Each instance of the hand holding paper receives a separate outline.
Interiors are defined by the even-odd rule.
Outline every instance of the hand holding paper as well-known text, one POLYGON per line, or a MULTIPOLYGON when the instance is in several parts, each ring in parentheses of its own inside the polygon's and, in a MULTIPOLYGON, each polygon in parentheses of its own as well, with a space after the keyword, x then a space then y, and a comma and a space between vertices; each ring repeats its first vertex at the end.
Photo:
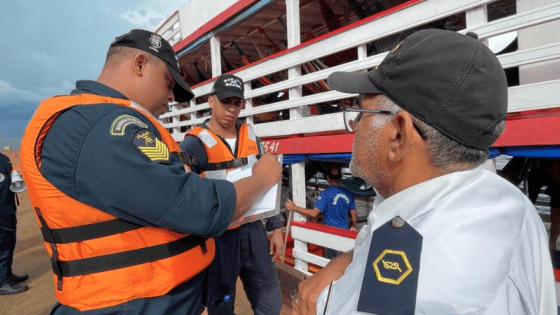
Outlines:
POLYGON ((248 164, 242 167, 230 171, 225 179, 231 182, 236 182, 243 178, 251 176, 258 178, 262 183, 262 187, 267 187, 274 185, 262 195, 240 219, 231 223, 230 227, 236 226, 248 222, 273 216, 279 212, 279 206, 278 202, 280 193, 280 185, 278 184, 281 174, 281 164, 278 162, 277 157, 267 152, 258 162, 254 156, 248 157, 248 164))

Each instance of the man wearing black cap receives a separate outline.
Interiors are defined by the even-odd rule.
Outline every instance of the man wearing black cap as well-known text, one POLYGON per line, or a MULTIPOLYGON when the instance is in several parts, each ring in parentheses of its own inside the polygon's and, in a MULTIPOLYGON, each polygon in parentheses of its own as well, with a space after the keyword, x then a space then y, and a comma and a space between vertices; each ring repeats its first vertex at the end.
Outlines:
POLYGON ((204 271, 214 257, 215 245, 211 238, 221 235, 232 220, 238 220, 265 191, 279 180, 281 166, 271 154, 265 155, 253 166, 253 176, 234 183, 201 178, 186 168, 190 158, 181 152, 176 142, 156 118, 167 110, 168 102, 175 100, 185 102, 194 96, 179 75, 177 59, 171 45, 158 35, 145 30, 134 30, 113 40, 103 69, 97 81, 78 81, 75 90, 69 95, 53 97, 41 103, 26 130, 21 149, 22 167, 33 207, 44 237, 54 274, 55 294, 58 301, 52 314, 191 314, 200 314, 203 310, 202 299, 204 271))
POLYGON ((326 268, 299 285, 299 314, 549 314, 556 314, 555 288, 545 229, 532 204, 514 185, 481 167, 487 158, 487 150, 503 131, 507 109, 507 83, 502 67, 491 51, 477 40, 474 32, 466 35, 442 30, 424 30, 413 34, 392 50, 379 66, 367 73, 332 73, 327 81, 331 87, 342 92, 359 93, 358 107, 346 109, 345 118, 349 129, 355 133, 350 171, 374 186, 379 195, 365 225, 357 235, 355 249, 332 261, 326 268))
MULTIPOLYGON (((267 219, 266 230, 273 231, 269 247, 264 227, 260 220, 243 224, 235 224, 216 240, 216 256, 208 269, 206 307, 209 315, 223 315, 234 314, 234 303, 236 292, 236 284, 238 275, 243 283, 247 296, 255 315, 270 315, 279 314, 281 307, 281 293, 273 261, 280 256, 283 246, 280 217, 276 215, 267 219), (225 303, 225 296, 229 297, 229 302, 225 303)), ((192 170, 208 178, 225 179, 228 172, 236 168, 243 167, 262 154, 260 142, 251 125, 236 122, 244 103, 244 88, 242 79, 234 75, 225 74, 217 77, 207 101, 212 110, 211 118, 205 121, 201 126, 190 131, 180 145, 181 149, 197 160, 197 164, 192 170)))

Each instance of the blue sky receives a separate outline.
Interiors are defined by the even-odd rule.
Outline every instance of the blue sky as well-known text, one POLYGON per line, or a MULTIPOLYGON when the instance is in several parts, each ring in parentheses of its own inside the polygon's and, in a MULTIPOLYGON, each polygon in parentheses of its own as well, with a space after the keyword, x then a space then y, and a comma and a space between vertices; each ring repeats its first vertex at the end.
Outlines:
POLYGON ((71 91, 76 80, 85 79, 96 79, 102 67, 108 46, 115 37, 135 28, 141 28, 154 31, 169 15, 183 6, 189 0, 156 0, 124 1, 120 0, 104 1, 40 0, 26 1, 2 0, 0 7, 0 148, 8 145, 18 149, 25 128, 40 101, 53 95, 66 94, 71 91))

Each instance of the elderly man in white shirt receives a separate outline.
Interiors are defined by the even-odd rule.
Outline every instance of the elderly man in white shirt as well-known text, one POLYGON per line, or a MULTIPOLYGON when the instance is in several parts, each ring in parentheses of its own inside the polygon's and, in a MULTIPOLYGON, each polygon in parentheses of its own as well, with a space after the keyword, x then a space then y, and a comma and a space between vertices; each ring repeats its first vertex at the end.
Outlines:
POLYGON ((544 226, 531 203, 515 186, 480 166, 487 160, 487 150, 504 130, 507 110, 507 84, 504 72, 498 60, 489 49, 478 41, 475 33, 462 34, 440 30, 424 30, 411 35, 389 53, 380 65, 367 73, 332 73, 327 83, 337 91, 360 94, 357 107, 344 109, 348 131, 355 132, 351 172, 374 186, 379 196, 368 218, 368 224, 359 232, 354 250, 334 259, 320 272, 299 284, 298 314, 501 314, 557 314, 554 279, 544 226))

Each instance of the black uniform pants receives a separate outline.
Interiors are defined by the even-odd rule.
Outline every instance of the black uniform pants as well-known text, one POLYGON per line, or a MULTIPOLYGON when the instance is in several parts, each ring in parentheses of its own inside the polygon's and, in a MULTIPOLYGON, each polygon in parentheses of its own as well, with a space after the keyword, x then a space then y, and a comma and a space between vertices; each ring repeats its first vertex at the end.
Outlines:
POLYGON ((16 241, 16 225, 17 221, 15 215, 8 216, 4 216, 0 217, 0 287, 6 284, 8 280, 12 273, 12 269, 11 268, 13 260, 13 255, 15 247, 16 241))
POLYGON ((215 239, 216 245, 216 256, 207 270, 206 287, 206 304, 209 315, 233 315, 237 277, 239 276, 243 284, 244 289, 255 315, 274 315, 279 314, 282 306, 280 289, 275 268, 270 256, 266 231, 260 221, 245 224, 236 229, 227 231, 221 236, 215 239), (223 298, 226 294, 232 298, 229 303, 224 303, 223 298))

